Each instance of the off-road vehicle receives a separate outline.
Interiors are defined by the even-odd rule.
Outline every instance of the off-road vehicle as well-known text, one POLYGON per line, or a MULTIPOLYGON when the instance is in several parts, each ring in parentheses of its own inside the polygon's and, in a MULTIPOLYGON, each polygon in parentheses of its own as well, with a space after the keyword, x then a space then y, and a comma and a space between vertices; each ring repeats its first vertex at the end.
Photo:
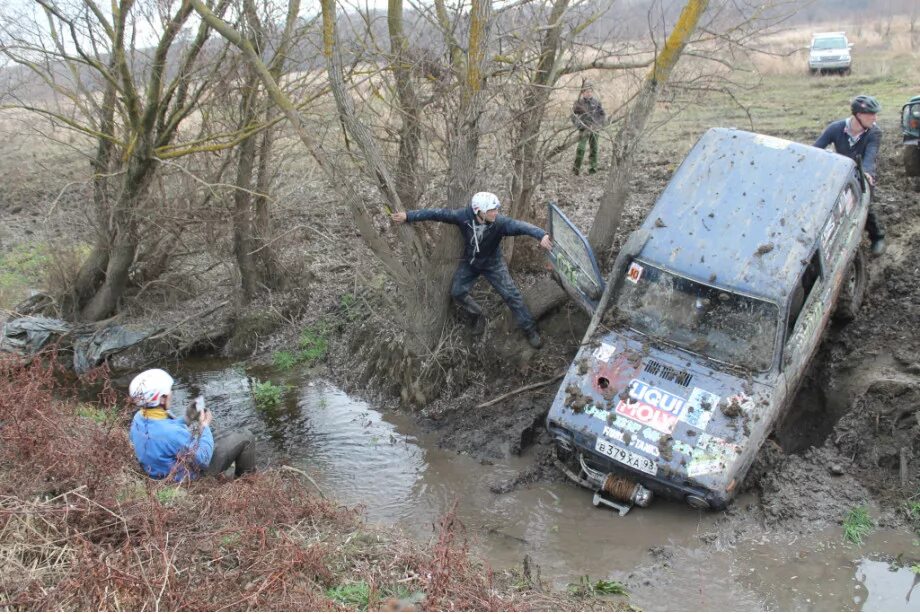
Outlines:
POLYGON ((809 49, 808 65, 811 74, 826 72, 839 72, 843 74, 850 74, 852 67, 851 51, 853 46, 848 40, 844 32, 829 32, 827 33, 817 33, 813 35, 809 49))
POLYGON ((680 165, 641 226, 626 240, 605 283, 586 239, 553 204, 550 208, 554 277, 592 314, 609 286, 609 304, 597 332, 578 352, 554 399, 545 424, 555 443, 560 464, 572 479, 595 491, 595 504, 607 504, 625 513, 633 503, 646 506, 654 494, 684 500, 698 508, 722 509, 737 494, 755 456, 791 404, 831 316, 853 318, 867 285, 866 258, 859 244, 868 208, 852 159, 780 138, 716 127, 704 134, 680 165))

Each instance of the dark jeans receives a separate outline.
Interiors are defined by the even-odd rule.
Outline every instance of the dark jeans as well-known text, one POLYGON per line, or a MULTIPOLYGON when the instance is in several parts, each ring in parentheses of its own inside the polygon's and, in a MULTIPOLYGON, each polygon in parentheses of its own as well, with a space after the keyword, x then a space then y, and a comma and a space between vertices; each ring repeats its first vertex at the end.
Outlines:
POLYGON ((874 241, 885 238, 885 228, 878 215, 874 203, 874 196, 875 188, 870 185, 870 201, 866 224, 866 229, 870 240, 874 242, 874 241))
POLYGON ((597 133, 589 129, 584 129, 579 131, 579 140, 577 145, 575 162, 573 167, 575 171, 579 171, 582 165, 587 143, 590 147, 589 168, 592 172, 596 172, 597 168, 598 152, 598 138, 597 133))
POLYGON ((479 275, 483 275, 492 286, 501 296, 512 312, 519 327, 525 331, 529 331, 535 329, 535 322, 511 276, 506 264, 500 256, 495 262, 484 268, 480 269, 475 268, 465 261, 461 263, 454 276, 451 289, 451 296, 460 309, 474 320, 482 315, 482 310, 476 301, 469 296, 469 292, 479 275))
POLYGON ((235 477, 239 477, 244 474, 255 470, 255 439, 248 429, 218 433, 214 438, 214 452, 210 463, 206 471, 207 475, 215 476, 221 474, 231 466, 235 464, 235 477))

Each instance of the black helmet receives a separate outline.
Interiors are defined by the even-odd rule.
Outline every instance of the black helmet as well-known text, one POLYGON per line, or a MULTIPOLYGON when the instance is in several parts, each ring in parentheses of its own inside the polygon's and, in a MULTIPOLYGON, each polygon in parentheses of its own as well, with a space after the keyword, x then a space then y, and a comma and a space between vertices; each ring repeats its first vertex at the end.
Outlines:
POLYGON ((875 97, 867 95, 858 95, 851 101, 851 109, 853 114, 860 113, 879 113, 881 110, 881 105, 875 97))

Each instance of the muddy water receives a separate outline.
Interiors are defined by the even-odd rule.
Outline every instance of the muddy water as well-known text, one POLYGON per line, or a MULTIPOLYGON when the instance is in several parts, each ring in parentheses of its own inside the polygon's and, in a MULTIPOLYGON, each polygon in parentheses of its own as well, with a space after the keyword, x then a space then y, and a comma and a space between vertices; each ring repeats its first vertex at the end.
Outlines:
MULTIPOLYGON (((540 567, 542 578, 560 587, 581 577, 620 579, 629 585, 633 604, 652 610, 920 610, 920 588, 913 590, 919 576, 888 564, 897 556, 920 559, 920 547, 909 533, 878 530, 862 548, 844 545, 839 531, 790 538, 763 534, 757 541, 722 546, 716 525, 720 516, 693 511, 689 507, 658 500, 648 510, 635 510, 621 519, 609 510, 592 508, 588 491, 566 484, 540 484, 503 495, 493 494, 489 488, 530 465, 527 456, 485 465, 471 458, 438 448, 432 436, 422 433, 406 415, 381 413, 325 383, 244 370, 213 361, 186 364, 175 395, 180 408, 196 394, 204 394, 215 413, 217 427, 247 427, 258 436, 260 457, 267 463, 287 463, 308 471, 327 494, 349 505, 361 505, 369 522, 395 524, 422 539, 430 538, 436 521, 454 501, 480 555, 496 567, 519 566, 526 554, 540 567), (251 398, 253 377, 290 385, 281 406, 270 412, 257 410, 251 398)), ((740 517, 749 501, 741 500, 733 508, 740 517)))

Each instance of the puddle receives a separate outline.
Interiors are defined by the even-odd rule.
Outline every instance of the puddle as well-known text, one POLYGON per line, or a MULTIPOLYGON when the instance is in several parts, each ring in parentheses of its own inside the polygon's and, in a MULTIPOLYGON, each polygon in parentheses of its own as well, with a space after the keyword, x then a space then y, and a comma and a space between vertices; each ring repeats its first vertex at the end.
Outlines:
POLYGON ((175 402, 181 408, 197 394, 205 395, 218 428, 248 427, 257 437, 261 463, 286 463, 306 470, 327 494, 349 505, 361 505, 368 522, 397 525, 424 541, 431 537, 435 523, 455 500, 459 501, 458 513, 480 555, 495 567, 519 566, 526 554, 541 568, 541 578, 561 588, 582 576, 619 579, 629 584, 634 605, 650 610, 920 610, 920 589, 912 590, 917 577, 907 568, 889 568, 887 561, 900 555, 920 561, 920 548, 908 532, 877 531, 862 549, 844 545, 839 531, 799 539, 796 543, 768 539, 724 549, 717 544, 704 545, 700 537, 714 530, 718 515, 697 512, 684 505, 659 500, 646 510, 635 510, 621 519, 609 510, 591 507, 591 493, 569 484, 539 484, 504 495, 493 494, 488 487, 509 478, 530 464, 527 456, 484 465, 470 457, 438 448, 432 436, 420 432, 409 416, 379 412, 323 381, 306 382, 254 370, 247 372, 216 361, 192 361, 178 374, 175 402), (255 409, 251 391, 253 376, 289 386, 283 403, 270 413, 255 409))

